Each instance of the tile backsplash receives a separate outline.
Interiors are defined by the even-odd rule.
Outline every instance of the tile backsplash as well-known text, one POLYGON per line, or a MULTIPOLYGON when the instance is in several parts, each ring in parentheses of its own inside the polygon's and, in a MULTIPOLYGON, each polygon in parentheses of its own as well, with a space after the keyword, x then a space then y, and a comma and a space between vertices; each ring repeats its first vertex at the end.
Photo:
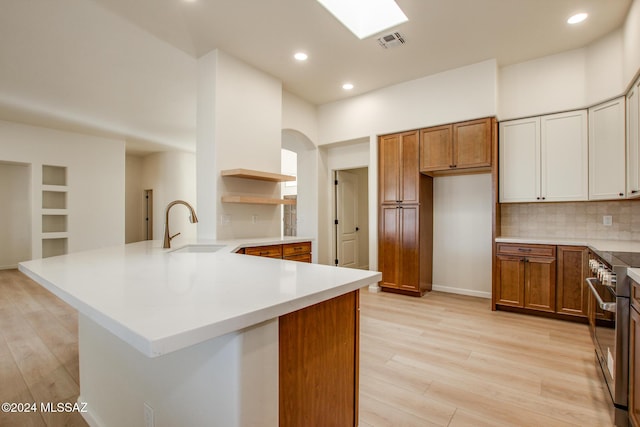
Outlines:
POLYGON ((640 240, 640 200, 623 201, 544 203, 501 204, 501 236, 514 237, 552 237, 630 240, 640 240), (612 225, 608 226, 603 225, 603 218, 606 214, 612 216, 612 225))

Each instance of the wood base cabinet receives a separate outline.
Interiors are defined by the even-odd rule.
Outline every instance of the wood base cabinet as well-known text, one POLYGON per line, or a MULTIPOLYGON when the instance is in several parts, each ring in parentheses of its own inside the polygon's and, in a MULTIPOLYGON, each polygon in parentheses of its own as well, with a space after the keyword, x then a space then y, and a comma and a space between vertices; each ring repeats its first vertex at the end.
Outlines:
POLYGON ((588 273, 588 249, 585 247, 567 246, 557 246, 557 258, 558 262, 556 292, 556 312, 572 316, 587 317, 588 290, 585 283, 588 273))
POLYGON ((640 427, 640 313, 633 306, 630 311, 630 320, 629 373, 629 400, 628 405, 629 419, 633 427, 640 427))
POLYGON ((632 280, 631 283, 630 313, 629 348, 629 393, 628 410, 630 423, 634 427, 640 427, 640 311, 640 285, 632 280))
POLYGON ((555 312, 555 283, 556 267, 555 246, 535 245, 499 244, 497 256, 497 304, 534 310, 555 312))
POLYGON ((527 311, 553 313, 552 317, 584 321, 587 317, 588 300, 590 293, 586 287, 585 280, 588 274, 588 248, 580 246, 562 246, 507 243, 497 243, 494 282, 495 308, 515 307, 527 311))

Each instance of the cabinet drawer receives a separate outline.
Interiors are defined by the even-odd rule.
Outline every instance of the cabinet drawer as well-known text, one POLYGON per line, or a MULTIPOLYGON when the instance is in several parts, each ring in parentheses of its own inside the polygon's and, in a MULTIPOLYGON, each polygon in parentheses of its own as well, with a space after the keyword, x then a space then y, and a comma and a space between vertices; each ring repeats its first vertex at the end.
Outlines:
POLYGON ((552 257, 556 257, 556 246, 548 245, 517 244, 505 243, 497 243, 497 254, 508 255, 533 256, 552 257))
POLYGON ((306 254, 311 253, 311 242, 301 242, 297 243, 284 244, 282 245, 283 251, 283 256, 288 258, 293 255, 306 254))
POLYGON ((282 245, 268 245, 270 246, 265 246, 249 247, 245 248, 245 254, 250 255, 267 257, 276 258, 282 258, 282 245))
POLYGON ((302 254, 286 256, 284 258, 285 260, 298 261, 298 262, 311 263, 311 254, 309 253, 305 253, 307 254, 302 254))
POLYGON ((631 303, 634 308, 639 311, 640 311, 640 284, 636 283, 635 281, 631 280, 631 303))

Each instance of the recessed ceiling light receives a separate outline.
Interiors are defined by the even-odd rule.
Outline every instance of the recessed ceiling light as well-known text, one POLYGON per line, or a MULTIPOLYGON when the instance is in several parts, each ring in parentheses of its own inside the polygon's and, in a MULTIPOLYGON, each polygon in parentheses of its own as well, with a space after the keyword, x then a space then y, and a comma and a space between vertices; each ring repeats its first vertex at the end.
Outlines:
POLYGON ((308 55, 306 53, 302 52, 299 52, 294 55, 294 58, 299 61, 304 61, 308 59, 308 55))
POLYGON ((342 88, 346 90, 350 90, 354 88, 354 85, 350 83, 346 83, 342 85, 342 88))
POLYGON ((570 17, 567 21, 567 23, 572 24, 576 24, 581 22, 585 20, 588 16, 588 14, 586 13, 579 13, 570 17))
POLYGON ((321 4, 336 18, 361 40, 379 32, 408 21, 408 19, 394 0, 316 0, 321 4))

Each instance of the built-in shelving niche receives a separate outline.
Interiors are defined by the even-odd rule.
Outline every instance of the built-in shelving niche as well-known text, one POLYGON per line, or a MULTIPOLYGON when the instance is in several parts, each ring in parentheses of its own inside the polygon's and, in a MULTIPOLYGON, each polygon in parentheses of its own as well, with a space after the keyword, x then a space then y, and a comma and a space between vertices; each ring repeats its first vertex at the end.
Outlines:
POLYGON ((68 249, 68 238, 54 238, 50 239, 44 238, 42 240, 42 257, 44 258, 62 255, 66 254, 68 249))
POLYGON ((42 257, 44 258, 66 254, 68 250, 68 199, 67 174, 67 168, 63 166, 42 165, 42 227, 41 231, 42 251, 42 257))

